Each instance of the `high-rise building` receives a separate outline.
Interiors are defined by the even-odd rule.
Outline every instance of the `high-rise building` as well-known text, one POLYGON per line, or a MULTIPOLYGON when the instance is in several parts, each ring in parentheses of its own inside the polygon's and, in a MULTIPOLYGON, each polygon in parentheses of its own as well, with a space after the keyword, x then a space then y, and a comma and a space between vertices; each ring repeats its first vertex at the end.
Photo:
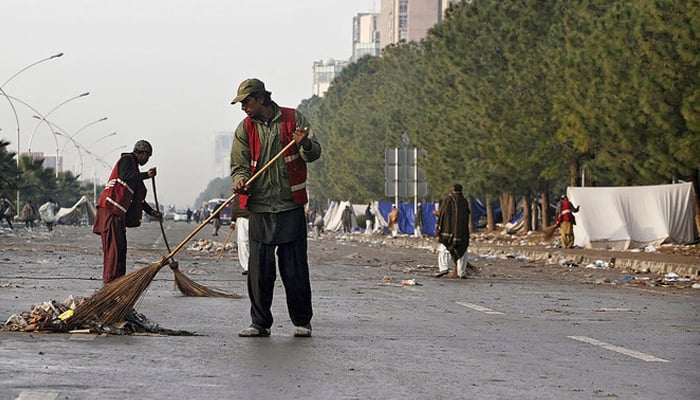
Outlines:
POLYGON ((425 37, 429 28, 442 21, 444 14, 450 4, 460 0, 382 0, 379 21, 380 42, 381 48, 403 41, 419 41, 425 37))
POLYGON ((214 169, 215 167, 214 175, 219 178, 224 178, 230 176, 230 154, 234 136, 233 132, 217 132, 214 137, 214 169))
POLYGON ((332 81, 349 62, 347 61, 339 61, 330 59, 332 60, 322 61, 315 61, 313 65, 313 95, 321 97, 328 89, 332 81))
POLYGON ((379 56, 380 52, 380 37, 377 24, 379 14, 375 13, 358 13, 353 19, 353 45, 351 62, 354 62, 366 55, 375 56, 379 56))

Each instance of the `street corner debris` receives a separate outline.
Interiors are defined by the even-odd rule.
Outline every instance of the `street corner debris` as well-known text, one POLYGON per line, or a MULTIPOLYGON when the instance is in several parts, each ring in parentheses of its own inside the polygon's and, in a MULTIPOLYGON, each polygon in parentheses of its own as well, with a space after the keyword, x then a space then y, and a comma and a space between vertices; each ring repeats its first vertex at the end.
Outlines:
POLYGON ((577 267, 579 266, 575 261, 571 260, 561 260, 560 262, 559 260, 559 265, 563 266, 564 267, 577 267))
POLYGON ((125 320, 111 325, 104 324, 99 321, 89 321, 82 326, 69 328, 68 322, 73 315, 74 311, 85 298, 75 298, 71 296, 63 302, 52 300, 39 304, 31 305, 30 311, 11 315, 4 324, 0 326, 0 331, 17 332, 62 333, 80 333, 121 335, 142 334, 151 334, 185 336, 195 336, 192 332, 162 328, 157 324, 150 321, 143 315, 133 310, 126 316, 125 320))

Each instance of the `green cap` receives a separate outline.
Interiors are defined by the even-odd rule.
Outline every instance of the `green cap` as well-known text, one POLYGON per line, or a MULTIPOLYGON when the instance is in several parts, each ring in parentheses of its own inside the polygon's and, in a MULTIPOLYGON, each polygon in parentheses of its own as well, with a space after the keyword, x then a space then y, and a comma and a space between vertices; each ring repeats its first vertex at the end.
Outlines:
POLYGON ((243 81, 239 86, 238 91, 236 96, 231 103, 232 104, 243 101, 245 98, 254 93, 265 93, 272 94, 266 91, 265 87, 263 82, 258 79, 254 78, 250 78, 243 81))

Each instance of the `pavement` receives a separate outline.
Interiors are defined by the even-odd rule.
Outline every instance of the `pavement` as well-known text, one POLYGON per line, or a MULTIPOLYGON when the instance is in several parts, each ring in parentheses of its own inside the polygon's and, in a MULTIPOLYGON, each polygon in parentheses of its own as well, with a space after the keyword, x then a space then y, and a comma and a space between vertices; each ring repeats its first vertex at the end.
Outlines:
MULTIPOLYGON (((236 332, 249 324, 249 303, 246 297, 246 283, 233 250, 227 245, 220 261, 216 259, 225 236, 212 237, 208 226, 177 257, 186 276, 211 288, 244 295, 241 300, 184 297, 174 289, 172 274, 165 268, 157 275, 136 307, 138 311, 165 328, 196 332, 196 336, 60 334, 0 332, 0 400, 113 399, 494 399, 514 398, 525 399, 700 399, 699 290, 659 287, 650 292, 613 277, 610 284, 591 284, 599 273, 622 276, 623 270, 589 270, 488 255, 474 259, 482 273, 470 279, 435 279, 434 240, 336 235, 308 239, 315 316, 312 338, 295 338, 287 313, 283 286, 277 281, 273 306, 275 321, 270 338, 239 338, 236 332)), ((51 233, 41 230, 0 233, 0 315, 6 318, 42 301, 89 295, 101 287, 101 254, 99 238, 86 227, 59 226, 51 233)), ((141 228, 128 230, 130 272, 158 260, 164 252, 158 223, 146 223, 141 228)), ((184 238, 195 226, 168 222, 166 230, 171 246, 184 238)))

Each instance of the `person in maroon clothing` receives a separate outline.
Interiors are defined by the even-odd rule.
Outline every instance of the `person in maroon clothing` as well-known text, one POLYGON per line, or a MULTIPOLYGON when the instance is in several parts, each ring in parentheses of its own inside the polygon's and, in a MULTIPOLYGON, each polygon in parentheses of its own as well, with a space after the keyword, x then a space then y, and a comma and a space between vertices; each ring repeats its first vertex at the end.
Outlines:
POLYGON ((123 153, 114 167, 107 183, 97 203, 97 211, 93 231, 101 236, 104 259, 103 274, 103 283, 106 284, 126 274, 126 259, 127 251, 126 228, 140 226, 143 211, 160 220, 163 215, 157 210, 152 209, 145 199, 147 191, 143 180, 156 176, 156 168, 152 168, 145 172, 140 172, 139 167, 147 163, 152 154, 152 146, 146 140, 139 140, 131 153, 123 153))

